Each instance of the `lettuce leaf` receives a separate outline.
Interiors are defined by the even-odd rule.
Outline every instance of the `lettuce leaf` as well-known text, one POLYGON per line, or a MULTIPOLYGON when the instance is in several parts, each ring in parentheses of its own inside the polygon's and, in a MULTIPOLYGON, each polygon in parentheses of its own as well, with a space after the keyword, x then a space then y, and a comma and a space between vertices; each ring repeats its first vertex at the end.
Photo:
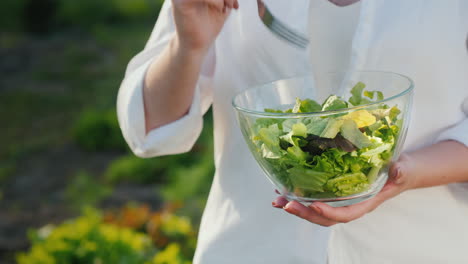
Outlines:
POLYGON ((362 97, 363 90, 364 90, 366 86, 364 83, 360 82, 359 82, 351 89, 351 93, 352 95, 349 99, 349 101, 352 105, 356 106, 360 105, 363 98, 362 97))
POLYGON ((320 112, 322 108, 322 107, 320 104, 313 100, 309 99, 304 99, 306 100, 302 100, 300 104, 300 110, 302 113, 313 112, 320 112))
POLYGON ((328 122, 328 120, 323 118, 317 117, 319 118, 311 118, 309 123, 306 126, 308 135, 309 134, 316 135, 316 136, 320 136, 323 132, 327 126, 328 122))
POLYGON ((332 176, 330 173, 317 171, 303 167, 294 167, 288 170, 291 182, 294 187, 309 191, 322 192, 324 191, 323 186, 327 182, 328 178, 332 176))
POLYGON ((327 181, 325 188, 326 191, 330 191, 334 193, 338 196, 345 196, 350 195, 364 191, 369 187, 369 184, 366 175, 360 172, 356 173, 346 174, 339 176, 327 181))
POLYGON ((341 128, 344 122, 342 119, 329 119, 324 129, 320 135, 320 137, 327 138, 335 138, 340 131, 341 128))
MULTIPOLYGON (((325 116, 311 116, 287 119, 279 118, 258 118, 252 128, 252 140, 258 153, 262 157, 259 161, 263 168, 288 190, 300 196, 309 197, 326 197, 347 196, 367 190, 392 158, 395 144, 400 132, 403 121, 400 117, 400 111, 397 106, 390 107, 384 103, 346 114, 336 114, 325 116)), ((342 109, 352 105, 356 106, 383 99, 383 94, 378 91, 365 91, 364 83, 358 83, 352 88, 349 104, 341 98, 335 95, 329 96, 322 105, 311 99, 302 100, 297 98, 293 108, 285 110, 265 109, 266 112, 279 113, 303 113, 342 109)))
POLYGON ((372 143, 367 136, 364 135, 359 129, 357 125, 353 120, 349 119, 348 119, 343 122, 343 124, 341 127, 341 135, 355 145, 358 149, 366 148, 372 145, 372 143))
POLYGON ((322 106, 322 111, 336 110, 340 109, 344 109, 348 108, 348 103, 339 97, 335 95, 330 95, 325 101, 322 106))

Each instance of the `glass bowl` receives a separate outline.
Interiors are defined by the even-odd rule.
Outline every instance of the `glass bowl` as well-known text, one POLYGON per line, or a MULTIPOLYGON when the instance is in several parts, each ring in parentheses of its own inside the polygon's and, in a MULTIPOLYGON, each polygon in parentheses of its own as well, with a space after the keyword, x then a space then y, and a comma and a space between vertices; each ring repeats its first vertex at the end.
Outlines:
POLYGON ((304 203, 318 201, 325 202, 333 206, 344 206, 356 203, 370 198, 379 192, 388 178, 388 169, 391 162, 397 159, 405 139, 410 117, 414 84, 410 78, 397 73, 373 71, 361 71, 357 72, 336 72, 313 76, 306 76, 280 80, 244 90, 235 96, 232 101, 243 136, 252 154, 269 179, 286 198, 304 203))

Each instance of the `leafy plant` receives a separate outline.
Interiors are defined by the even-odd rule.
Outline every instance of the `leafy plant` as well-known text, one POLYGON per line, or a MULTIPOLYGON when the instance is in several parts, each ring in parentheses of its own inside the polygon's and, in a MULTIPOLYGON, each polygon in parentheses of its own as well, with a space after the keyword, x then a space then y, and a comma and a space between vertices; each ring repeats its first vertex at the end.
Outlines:
POLYGON ((83 113, 77 122, 73 129, 73 137, 75 141, 79 146, 88 151, 109 150, 125 150, 127 146, 121 134, 115 111, 102 111, 90 110, 83 113))
POLYGON ((161 183, 165 181, 168 177, 168 174, 173 174, 170 172, 183 163, 190 164, 194 163, 196 159, 193 155, 186 154, 160 157, 148 159, 141 159, 131 154, 115 160, 109 166, 104 175, 106 181, 114 184, 117 183, 134 183, 138 184, 161 183))
POLYGON ((128 182, 142 184, 151 183, 161 181, 162 175, 165 171, 168 164, 166 164, 160 159, 143 159, 136 157, 132 155, 128 155, 117 159, 110 164, 104 175, 107 182, 113 183, 117 183, 128 182))
POLYGON ((101 222, 101 216, 95 211, 88 210, 84 216, 78 218, 64 223, 56 227, 47 226, 36 231, 30 233, 30 238, 32 242, 32 247, 27 253, 20 253, 17 257, 18 264, 43 264, 66 263, 91 263, 114 264, 118 263, 125 264, 140 264, 151 260, 154 255, 155 250, 151 245, 149 237, 145 234, 133 231, 131 229, 101 222))
POLYGON ((102 216, 96 209, 86 209, 84 215, 56 226, 49 225, 34 231, 30 231, 29 235, 32 245, 29 251, 18 254, 16 258, 18 264, 44 264, 67 263, 134 264, 190 264, 195 250, 196 234, 189 219, 185 217, 176 216, 173 211, 180 206, 168 205, 160 212, 151 212, 148 206, 132 206, 128 205, 117 211, 108 211, 102 216))
POLYGON ((181 254, 181 249, 179 244, 175 243, 171 243, 162 251, 157 254, 153 259, 151 263, 152 264, 189 264, 192 262, 188 260, 181 254))
POLYGON ((95 205, 99 201, 112 193, 112 187, 101 183, 92 175, 85 171, 79 171, 72 180, 67 187, 65 191, 66 199, 69 204, 78 209, 80 209, 85 206, 91 206, 95 205))
POLYGON ((167 203, 163 209, 157 212, 151 212, 148 206, 142 205, 138 206, 132 205, 128 205, 117 211, 108 211, 105 215, 104 220, 105 222, 146 232, 151 238, 155 246, 160 249, 165 249, 161 252, 158 252, 158 255, 154 258, 152 263, 184 263, 193 257, 195 250, 197 234, 193 226, 191 221, 188 217, 176 215, 175 211, 181 208, 181 203, 167 203), (163 255, 158 257, 159 253, 163 255))
POLYGON ((22 27, 24 22, 22 20, 23 16, 21 15, 23 11, 25 5, 27 1, 25 0, 4 0, 0 2, 0 28, 2 32, 18 30, 22 27))
POLYGON ((172 170, 168 178, 168 184, 162 187, 162 194, 165 199, 169 201, 184 201, 190 199, 206 199, 208 194, 214 172, 214 162, 211 155, 205 154, 202 159, 192 165, 186 166, 180 165, 172 170))

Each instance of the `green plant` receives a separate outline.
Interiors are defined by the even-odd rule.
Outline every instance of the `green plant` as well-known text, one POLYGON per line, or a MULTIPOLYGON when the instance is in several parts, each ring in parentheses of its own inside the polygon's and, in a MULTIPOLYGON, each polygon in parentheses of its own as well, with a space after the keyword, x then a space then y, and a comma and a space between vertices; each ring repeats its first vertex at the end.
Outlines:
POLYGON ((0 162, 0 186, 2 186, 2 183, 5 181, 15 172, 16 168, 14 162, 10 162, 6 161, 7 162, 0 162))
POLYGON ((128 155, 117 159, 110 164, 104 175, 106 181, 112 183, 116 183, 129 182, 141 184, 151 183, 161 181, 162 175, 165 171, 167 165, 160 159, 143 159, 136 157, 132 155, 128 155))
POLYGON ((127 21, 136 20, 140 21, 144 20, 151 21, 155 21, 163 3, 163 0, 103 0, 99 1, 89 0, 82 0, 78 1, 72 0, 60 0, 56 19, 60 23, 67 25, 73 25, 88 29, 100 24, 107 24, 120 21, 127 21))
POLYGON ((137 230, 145 231, 152 239, 154 245, 159 249, 165 249, 156 255, 152 263, 179 263, 187 261, 192 258, 195 252, 197 233, 192 224, 192 222, 189 217, 176 215, 174 212, 182 207, 180 203, 169 203, 164 206, 162 210, 155 212, 151 212, 148 206, 144 205, 128 205, 116 211, 112 210, 106 212, 104 219, 105 222, 115 224, 119 226, 128 227, 137 230))
POLYGON ((179 244, 175 243, 170 243, 164 250, 160 252, 154 257, 150 263, 151 264, 188 264, 192 263, 192 262, 186 259, 181 252, 181 249, 179 244))
POLYGON ((168 176, 168 184, 162 187, 162 194, 165 199, 171 201, 183 201, 191 199, 200 199, 205 200, 208 194, 211 184, 212 178, 214 174, 214 162, 211 154, 204 154, 201 159, 191 165, 185 166, 181 164, 177 167, 173 168, 168 176))
POLYGON ((134 264, 147 263, 154 255, 155 249, 151 245, 150 239, 147 235, 133 231, 130 229, 109 224, 102 223, 100 214, 95 211, 90 210, 83 216, 78 218, 64 223, 56 227, 47 226, 29 234, 32 242, 32 247, 27 253, 20 253, 17 257, 18 264, 44 264, 67 263, 90 263, 113 264, 134 264))
POLYGON ((73 137, 75 141, 79 146, 88 151, 111 150, 125 150, 127 146, 121 134, 115 111, 101 111, 91 110, 83 113, 76 123, 73 129, 73 137))
POLYGON ((60 0, 58 10, 56 15, 59 22, 63 24, 76 25, 87 28, 95 24, 100 23, 107 22, 116 16, 116 9, 114 5, 112 5, 112 1, 106 0, 105 1, 83 0, 78 1, 72 0, 60 0))
POLYGON ((105 185, 101 183, 92 175, 85 171, 79 171, 74 177, 68 185, 65 191, 66 199, 68 204, 78 209, 80 209, 85 206, 93 206, 97 203, 102 199, 106 197, 112 193, 112 187, 105 185))
POLYGON ((120 16, 129 19, 142 18, 149 18, 154 19, 156 18, 155 14, 158 14, 164 1, 162 0, 112 0, 113 5, 120 16))
POLYGON ((23 24, 22 18, 23 18, 22 12, 27 1, 25 0, 4 0, 0 2, 0 28, 1 32, 5 32, 5 31, 9 32, 19 30, 22 28, 23 24))
POLYGON ((104 175, 106 180, 111 183, 121 183, 128 182, 140 184, 159 183, 165 182, 168 177, 172 177, 174 171, 178 170, 180 166, 196 164, 200 162, 201 157, 192 153, 186 153, 184 154, 158 157, 149 159, 142 159, 137 157, 132 154, 117 159, 110 164, 104 175))

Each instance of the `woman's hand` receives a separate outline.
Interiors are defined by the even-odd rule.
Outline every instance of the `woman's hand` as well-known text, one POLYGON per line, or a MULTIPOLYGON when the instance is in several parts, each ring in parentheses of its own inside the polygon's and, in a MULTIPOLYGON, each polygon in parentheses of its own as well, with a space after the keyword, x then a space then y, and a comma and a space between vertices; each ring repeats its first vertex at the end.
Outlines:
POLYGON ((154 129, 175 121, 187 114, 191 105, 195 88, 200 75, 202 64, 205 59, 207 52, 221 30, 231 9, 240 7, 237 0, 172 0, 176 32, 165 48, 151 64, 146 74, 143 92, 146 134, 154 129))
POLYGON ((272 203, 275 208, 284 208, 285 211, 316 224, 324 226, 330 226, 340 223, 346 223, 355 220, 372 211, 385 201, 392 198, 404 191, 415 188, 435 186, 456 182, 468 181, 468 148, 460 143, 453 141, 445 141, 419 150, 411 153, 401 155, 400 159, 391 166, 389 172, 389 179, 381 192, 374 197, 366 201, 348 206, 334 208, 324 203, 316 202, 307 207, 295 201, 288 202, 284 197, 279 197, 272 203))
POLYGON ((229 14, 231 9, 238 9, 239 5, 237 0, 173 0, 174 17, 180 48, 189 51, 199 51, 203 53, 207 51, 221 30, 227 17, 229 14))

